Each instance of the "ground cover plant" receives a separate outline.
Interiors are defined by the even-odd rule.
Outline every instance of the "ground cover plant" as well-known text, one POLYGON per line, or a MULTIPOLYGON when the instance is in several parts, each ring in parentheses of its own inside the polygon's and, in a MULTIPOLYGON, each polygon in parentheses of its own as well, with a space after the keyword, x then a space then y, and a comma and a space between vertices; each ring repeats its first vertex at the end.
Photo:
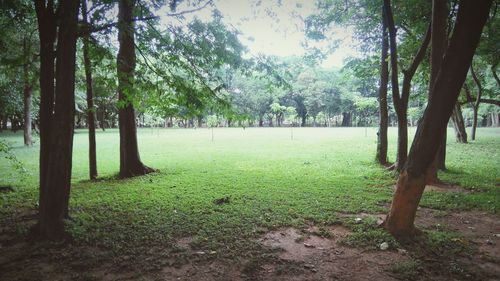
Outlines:
MULTIPOLYGON (((138 276, 168 279, 176 274, 161 274, 165 268, 184 268, 188 265, 222 263, 208 271, 207 278, 217 280, 217 274, 228 260, 233 260, 243 268, 228 275, 243 279, 262 274, 262 266, 273 263, 277 268, 267 278, 288 267, 307 275, 333 273, 318 266, 319 273, 303 267, 307 261, 281 259, 275 248, 267 247, 257 240, 264 234, 289 227, 301 230, 303 238, 295 242, 301 245, 311 236, 332 239, 331 227, 343 226, 351 232, 339 244, 381 254, 380 243, 387 242, 392 252, 404 248, 377 226, 377 215, 387 213, 393 191, 394 174, 373 162, 376 133, 375 128, 215 128, 213 142, 210 130, 206 129, 141 129, 138 133, 143 160, 159 169, 154 173, 126 180, 117 179, 118 135, 116 129, 97 133, 97 158, 100 168, 100 176, 97 181, 88 181, 88 159, 85 150, 87 133, 79 130, 75 134, 75 141, 70 209, 71 217, 66 223, 72 241, 68 244, 42 245, 26 253, 28 230, 34 223, 38 195, 37 176, 37 148, 23 148, 21 134, 3 133, 2 138, 11 143, 15 154, 30 174, 22 182, 7 160, 1 162, 1 186, 12 186, 14 191, 0 194, 1 208, 2 249, 8 254, 2 257, 2 277, 7 280, 29 278, 38 275, 63 279, 76 274, 89 278, 102 278, 103 271, 115 275, 111 278, 134 278, 138 276), (28 270, 20 271, 28 260, 36 263, 28 270), (316 231, 307 231, 312 227, 317 227, 316 231)), ((500 204, 498 152, 500 130, 484 128, 479 130, 482 137, 469 144, 448 143, 448 170, 440 174, 441 178, 463 188, 458 192, 425 192, 421 207, 433 210, 427 217, 445 218, 464 211, 483 212, 486 217, 498 218, 500 204)), ((440 251, 437 255, 447 262, 454 259, 451 253, 472 256, 479 250, 461 233, 429 219, 422 226, 429 227, 427 244, 440 251)), ((421 253, 399 266, 396 259, 390 266, 372 265, 376 270, 391 275, 407 267, 417 268, 428 274, 435 273, 426 260, 435 254, 421 253)), ((465 279, 469 276, 488 276, 491 271, 471 273, 469 267, 475 263, 456 262, 460 270, 456 275, 465 279)), ((499 246, 485 244, 487 239, 498 245, 498 239, 492 234, 480 241, 494 250, 499 246)), ((390 129, 390 147, 394 147, 396 132, 390 129)), ((493 232, 500 226, 496 223, 483 226, 493 232)), ((402 276, 415 277, 413 273, 405 272, 402 276)), ((496 262, 498 255, 488 256, 496 262)))
POLYGON ((498 280, 500 275, 498 160, 499 109, 498 0, 460 1, 274 0, 155 0, 19 0, 0 3, 0 204, 0 279, 13 280, 150 280, 396 280, 498 280))

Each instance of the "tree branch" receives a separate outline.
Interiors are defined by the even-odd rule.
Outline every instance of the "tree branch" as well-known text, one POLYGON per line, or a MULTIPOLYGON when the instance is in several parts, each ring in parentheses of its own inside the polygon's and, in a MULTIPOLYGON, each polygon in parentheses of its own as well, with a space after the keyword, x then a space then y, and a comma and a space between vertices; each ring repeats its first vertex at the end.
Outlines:
POLYGON ((404 76, 401 101, 403 109, 406 109, 408 102, 410 94, 411 81, 418 67, 421 63, 425 56, 425 54, 431 39, 431 24, 429 24, 422 43, 412 61, 408 69, 402 71, 404 76))
POLYGON ((213 0, 207 0, 203 5, 196 8, 175 13, 167 13, 166 16, 172 17, 176 17, 195 12, 201 10, 205 8, 209 5, 213 3, 213 0))
POLYGON ((471 64, 470 69, 473 79, 475 82, 478 88, 478 94, 476 98, 475 107, 476 109, 479 105, 482 94, 482 86, 480 81, 474 70, 473 64, 471 64))
POLYGON ((496 69, 496 65, 497 64, 493 65, 492 64, 491 69, 494 79, 496 80, 498 86, 500 87, 500 80, 498 76, 497 77, 496 69))

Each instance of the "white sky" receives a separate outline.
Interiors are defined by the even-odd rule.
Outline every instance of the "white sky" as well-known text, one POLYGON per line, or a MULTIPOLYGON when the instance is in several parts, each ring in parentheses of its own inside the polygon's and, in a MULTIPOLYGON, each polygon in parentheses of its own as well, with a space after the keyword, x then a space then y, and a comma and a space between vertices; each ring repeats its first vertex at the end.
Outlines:
MULTIPOLYGON (((277 0, 214 0, 215 7, 221 12, 225 23, 236 28, 242 33, 239 38, 242 43, 249 48, 250 52, 255 55, 259 53, 280 56, 302 55, 306 52, 302 45, 305 41, 304 26, 303 19, 315 11, 314 0, 282 0, 280 6, 277 0)), ((355 56, 359 53, 353 47, 355 43, 352 38, 352 30, 343 28, 332 28, 332 32, 328 35, 329 39, 319 43, 314 43, 314 46, 325 48, 336 40, 341 40, 338 48, 323 62, 322 67, 342 67, 344 59, 349 56, 355 56)), ((209 20, 212 9, 208 7, 203 10, 187 15, 186 18, 195 16, 203 20, 209 20)), ((181 4, 176 11, 182 11, 190 8, 181 4)), ((163 11, 159 13, 161 17, 163 11)))

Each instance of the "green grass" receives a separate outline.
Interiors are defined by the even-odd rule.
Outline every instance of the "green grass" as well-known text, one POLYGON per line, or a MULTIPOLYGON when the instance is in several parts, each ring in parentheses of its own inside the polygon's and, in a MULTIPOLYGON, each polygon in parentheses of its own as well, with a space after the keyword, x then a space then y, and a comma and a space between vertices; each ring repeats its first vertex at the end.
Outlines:
MULTIPOLYGON (((215 128, 213 143, 208 129, 140 129, 138 133, 142 160, 146 165, 159 169, 158 173, 127 180, 118 180, 114 178, 118 170, 119 142, 117 130, 98 131, 97 138, 99 182, 88 182, 87 134, 85 130, 77 130, 74 142, 72 186, 68 229, 77 245, 95 246, 126 254, 117 255, 117 259, 126 256, 133 258, 159 247, 157 254, 166 256, 183 254, 175 245, 175 238, 192 235, 194 248, 214 252, 217 257, 250 256, 263 253, 254 239, 267 230, 287 226, 304 227, 306 223, 314 222, 319 225, 328 225, 339 221, 336 213, 385 212, 392 194, 393 175, 374 162, 376 143, 376 128, 362 128, 293 128, 294 140, 290 140, 291 128, 215 128), (229 203, 214 205, 214 200, 229 196, 229 203)), ((500 129, 487 129, 479 128, 477 141, 469 144, 456 144, 451 129, 448 138, 448 171, 440 174, 441 178, 478 192, 468 194, 426 193, 421 205, 445 210, 478 209, 496 213, 500 210, 500 192, 497 186, 500 175, 500 129)), ((30 174, 24 180, 4 159, 0 159, 0 185, 12 185, 17 191, 9 193, 0 193, 0 222, 16 228, 19 233, 25 233, 32 222, 15 218, 23 211, 34 209, 37 201, 38 147, 26 148, 22 147, 22 134, 2 133, 0 137, 10 141, 18 158, 24 163, 30 174)), ((390 128, 390 158, 394 159, 396 134, 395 129, 390 128)), ((377 237, 383 234, 373 233, 377 237)))

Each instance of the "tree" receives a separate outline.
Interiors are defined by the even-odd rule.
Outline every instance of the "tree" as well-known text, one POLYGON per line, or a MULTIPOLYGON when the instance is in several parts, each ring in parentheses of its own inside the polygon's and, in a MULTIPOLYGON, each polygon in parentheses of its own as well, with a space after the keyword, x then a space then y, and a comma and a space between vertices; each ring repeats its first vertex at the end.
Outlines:
MULTIPOLYGON (((378 96, 379 108, 379 129, 377 135, 377 145, 376 158, 377 162, 383 165, 387 165, 387 158, 388 140, 387 136, 388 124, 388 116, 387 93, 387 88, 389 75, 388 68, 388 46, 387 27, 386 18, 383 14, 382 25, 382 46, 381 55, 380 62, 381 60, 380 74, 379 97, 378 96)), ((385 14, 383 9, 382 13, 385 14)))
POLYGON ((25 146, 29 146, 33 145, 32 134, 33 94, 36 88, 35 81, 38 56, 36 56, 37 50, 36 46, 38 43, 36 37, 36 20, 31 3, 26 1, 18 1, 5 3, 5 7, 0 12, 0 19, 2 26, 2 32, 0 42, 0 48, 3 49, 0 58, 3 67, 6 80, 8 80, 9 86, 4 88, 6 98, 3 102, 5 106, 0 105, 0 115, 10 115, 12 129, 15 130, 22 124, 24 135, 23 133, 25 146), (12 91, 22 95, 22 107, 13 104, 21 99, 10 97, 8 91, 12 91), (19 30, 25 31, 20 34, 19 30))
POLYGON ((407 116, 408 102, 410 94, 411 85, 411 81, 418 67, 424 58, 426 50, 430 40, 430 26, 427 30, 422 41, 421 45, 413 59, 408 69, 403 70, 403 84, 401 94, 399 92, 398 69, 398 59, 396 37, 397 37, 390 0, 384 0, 384 14, 386 18, 389 34, 391 66, 391 75, 392 95, 394 106, 398 120, 398 140, 397 151, 396 170, 401 170, 406 161, 407 156, 408 136, 408 128, 407 124, 408 120, 407 116))
MULTIPOLYGON (((90 37, 89 33, 85 33, 82 38, 83 44, 83 56, 85 72, 86 89, 87 111, 87 123, 89 134, 89 178, 94 181, 97 177, 96 143, 95 128, 95 113, 94 100, 93 87, 92 68, 89 51, 90 45, 90 37)), ((87 0, 82 0, 82 6, 81 10, 83 22, 84 25, 88 25, 87 0)))
MULTIPOLYGON (((431 50, 430 63, 431 69, 429 85, 429 89, 432 89, 434 83, 440 70, 443 56, 445 52, 448 39, 447 32, 447 22, 448 10, 446 1, 442 0, 433 0, 433 4, 431 26, 431 50)), ((443 138, 440 142, 440 146, 434 160, 431 164, 427 173, 427 183, 434 183, 439 182, 438 175, 437 176, 438 169, 445 169, 446 134, 444 134, 443 138)), ((427 100, 431 100, 430 92, 427 100)))
POLYGON ((134 73, 136 61, 135 49, 133 12, 135 4, 135 0, 119 0, 119 22, 118 27, 119 31, 118 35, 119 49, 117 60, 118 89, 119 97, 119 121, 120 143, 120 170, 119 174, 121 178, 124 178, 142 175, 152 172, 153 170, 142 163, 139 154, 135 118, 136 118, 133 104, 134 98, 134 73))
POLYGON ((37 0, 35 6, 38 22, 40 45, 40 86, 41 94, 40 117, 40 139, 41 143, 40 154, 40 184, 39 215, 38 222, 34 228, 34 232, 42 238, 53 239, 61 239, 64 235, 64 219, 68 217, 68 208, 71 180, 74 106, 75 73, 78 8, 78 1, 60 0, 55 11, 55 3, 51 0, 45 1, 37 0), (56 37, 57 39, 57 53, 54 49, 56 37))
POLYGON ((435 82, 429 91, 430 99, 413 141, 407 161, 399 175, 390 211, 383 225, 393 235, 400 238, 408 238, 415 233, 414 221, 416 212, 425 187, 427 170, 431 164, 439 147, 441 139, 445 132, 446 126, 454 107, 472 61, 473 56, 480 39, 481 33, 487 19, 492 1, 485 1, 475 2, 464 0, 460 2, 454 29, 435 82))
POLYGON ((459 143, 467 143, 467 134, 465 129, 465 125, 462 113, 461 106, 459 102, 457 102, 451 116, 451 118, 455 131, 456 137, 456 141, 459 143))
MULTIPOLYGON (((478 115, 479 107, 481 99, 483 92, 483 87, 479 77, 474 70, 473 64, 471 64, 470 68, 470 72, 472 76, 476 86, 478 90, 477 94, 476 99, 474 102, 470 102, 473 110, 473 121, 471 131, 471 140, 475 141, 476 135, 476 131, 478 120, 478 115)), ((467 98, 468 100, 472 100, 470 93, 470 91, 466 90, 467 98)))

